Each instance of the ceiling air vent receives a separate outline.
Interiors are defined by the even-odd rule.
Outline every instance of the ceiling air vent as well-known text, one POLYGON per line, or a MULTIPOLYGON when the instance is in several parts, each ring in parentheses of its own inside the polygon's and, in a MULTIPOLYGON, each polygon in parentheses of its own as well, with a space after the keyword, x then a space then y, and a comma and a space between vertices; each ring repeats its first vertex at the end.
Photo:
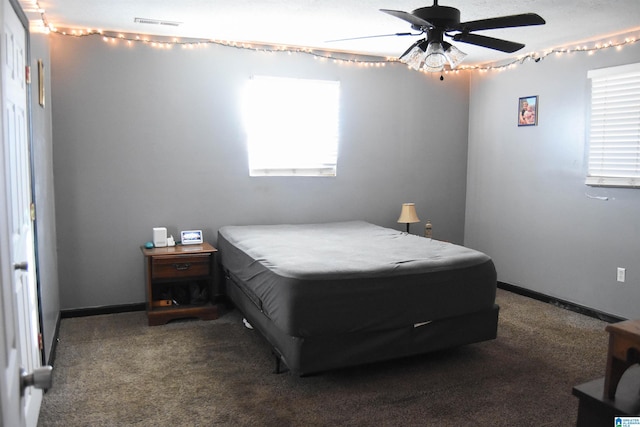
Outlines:
POLYGON ((174 26, 176 27, 182 24, 182 22, 170 21, 153 19, 145 18, 139 18, 138 17, 134 18, 134 23, 146 24, 157 25, 174 26))

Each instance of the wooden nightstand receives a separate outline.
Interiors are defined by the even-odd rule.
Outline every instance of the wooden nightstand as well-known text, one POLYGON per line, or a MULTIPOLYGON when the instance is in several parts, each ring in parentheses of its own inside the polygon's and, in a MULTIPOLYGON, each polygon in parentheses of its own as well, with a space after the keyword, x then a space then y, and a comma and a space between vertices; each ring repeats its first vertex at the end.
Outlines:
POLYGON ((193 245, 180 245, 169 247, 147 249, 143 247, 141 249, 144 255, 145 267, 146 295, 146 308, 148 319, 149 326, 164 324, 173 319, 195 317, 204 320, 212 320, 218 318, 218 307, 213 303, 216 275, 216 258, 217 249, 207 243, 193 245))
POLYGON ((621 322, 607 325, 605 329, 609 334, 609 341, 607 361, 604 385, 604 396, 610 399, 615 399, 617 386, 626 370, 631 366, 640 362, 640 320, 628 320, 621 322))

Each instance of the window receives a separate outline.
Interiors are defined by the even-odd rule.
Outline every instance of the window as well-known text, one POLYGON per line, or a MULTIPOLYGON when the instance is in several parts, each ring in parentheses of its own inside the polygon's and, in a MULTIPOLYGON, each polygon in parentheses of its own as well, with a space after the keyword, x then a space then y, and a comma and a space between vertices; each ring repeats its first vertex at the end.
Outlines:
POLYGON ((250 176, 335 176, 337 167, 339 108, 339 81, 330 81, 254 76, 248 83, 245 94, 243 110, 248 142, 250 176))
POLYGON ((630 187, 640 187, 640 63, 629 65, 588 71, 588 76, 591 80, 591 118, 590 122, 587 185, 630 187))

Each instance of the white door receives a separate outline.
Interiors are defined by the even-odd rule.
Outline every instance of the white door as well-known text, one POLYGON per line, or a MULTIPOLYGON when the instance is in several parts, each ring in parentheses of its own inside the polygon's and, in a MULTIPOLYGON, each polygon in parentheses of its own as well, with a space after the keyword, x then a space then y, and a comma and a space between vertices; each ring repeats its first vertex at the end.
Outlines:
POLYGON ((36 426, 42 397, 42 390, 31 387, 22 390, 21 368, 29 374, 41 366, 41 355, 38 342, 39 326, 31 201, 29 145, 27 127, 26 36, 25 29, 8 0, 2 0, 3 31, 1 35, 0 56, 2 123, 2 175, 3 187, 0 191, 3 221, 0 225, 0 254, 2 285, 0 296, 2 300, 1 333, 0 342, 2 346, 0 388, 2 395, 2 419, 7 426, 36 426))

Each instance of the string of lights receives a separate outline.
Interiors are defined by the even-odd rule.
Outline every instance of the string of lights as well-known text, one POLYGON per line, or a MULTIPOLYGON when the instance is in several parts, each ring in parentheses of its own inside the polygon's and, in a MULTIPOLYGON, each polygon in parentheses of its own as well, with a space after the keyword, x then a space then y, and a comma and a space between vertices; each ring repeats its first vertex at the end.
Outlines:
MULTIPOLYGON (((627 36, 621 41, 617 41, 611 40, 605 43, 597 42, 591 45, 584 44, 576 47, 568 48, 556 48, 547 50, 541 53, 535 52, 519 57, 508 62, 497 65, 473 66, 463 66, 459 69, 470 70, 486 71, 497 70, 502 70, 509 69, 528 61, 539 62, 552 55, 558 56, 576 53, 584 53, 591 55, 601 50, 614 48, 621 51, 625 46, 633 44, 640 41, 640 39, 635 37, 627 36)), ((640 32, 640 29, 638 29, 628 34, 640 32)))
MULTIPOLYGON (((155 48, 168 50, 177 47, 185 49, 195 49, 214 45, 266 53, 302 54, 311 56, 315 59, 337 63, 353 64, 365 67, 383 67, 389 64, 396 64, 404 66, 397 58, 389 57, 368 56, 354 53, 324 50, 304 47, 208 39, 183 39, 164 36, 156 36, 89 29, 58 29, 48 21, 44 11, 39 5, 37 0, 21 0, 24 10, 39 15, 37 27, 43 32, 72 37, 101 37, 105 42, 113 44, 123 43, 129 46, 136 44, 142 44, 155 48)), ((537 63, 551 56, 558 56, 577 53, 584 53, 591 55, 599 51, 607 49, 613 49, 622 50, 625 46, 637 43, 640 38, 629 34, 640 34, 639 28, 617 37, 625 39, 613 39, 607 42, 595 42, 591 44, 583 44, 573 47, 551 49, 541 52, 532 52, 505 62, 479 65, 462 65, 452 70, 444 70, 443 74, 456 73, 464 71, 474 71, 483 72, 508 70, 530 61, 537 63)), ((423 70, 418 72, 428 73, 423 70)))
POLYGON ((105 42, 115 44, 121 42, 130 46, 137 43, 144 44, 154 48, 163 49, 170 49, 177 47, 184 49, 195 49, 215 45, 238 49, 249 50, 258 52, 271 53, 302 54, 309 55, 321 60, 329 60, 338 63, 349 63, 369 67, 381 67, 391 63, 399 63, 397 59, 362 55, 348 52, 327 51, 313 48, 281 45, 276 45, 209 39, 183 39, 168 37, 136 34, 120 33, 98 30, 80 30, 72 29, 68 30, 50 29, 50 32, 64 36, 81 37, 100 36, 105 42))

